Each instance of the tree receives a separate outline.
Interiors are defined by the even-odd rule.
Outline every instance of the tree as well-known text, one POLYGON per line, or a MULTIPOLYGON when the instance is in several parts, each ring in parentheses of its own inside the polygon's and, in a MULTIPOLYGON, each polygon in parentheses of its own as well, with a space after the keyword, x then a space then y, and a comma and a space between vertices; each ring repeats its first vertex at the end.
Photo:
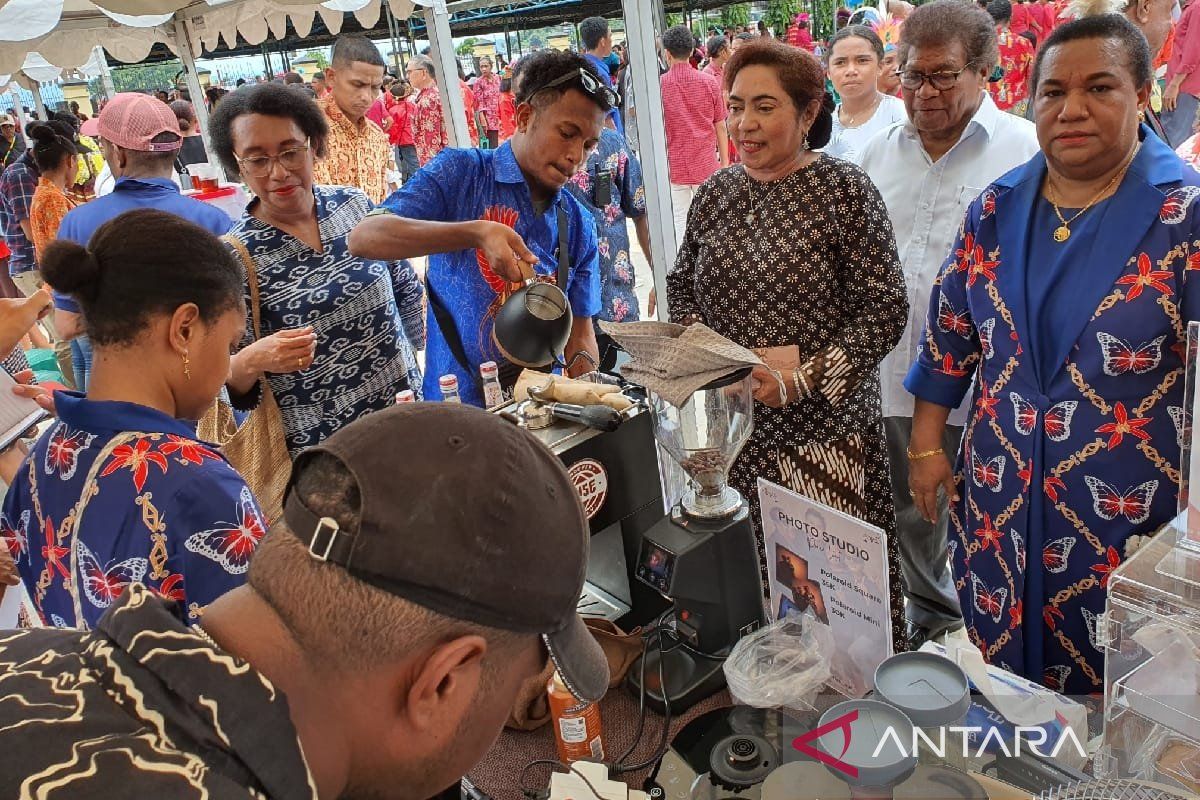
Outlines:
POLYGON ((773 32, 782 37, 786 32, 795 17, 801 10, 801 0, 770 0, 763 20, 773 32))
POLYGON ((319 70, 325 70, 329 65, 329 61, 324 51, 322 50, 313 49, 303 53, 301 57, 303 59, 312 59, 316 61, 319 70))
MULTIPOLYGON (((176 76, 183 67, 177 59, 156 64, 144 65, 135 65, 116 67, 110 70, 116 92, 170 90, 176 87, 176 76)), ((94 95, 103 96, 104 90, 98 77, 89 82, 89 91, 94 95)))
POLYGON ((748 25, 750 18, 750 12, 749 3, 742 2, 729 5, 720 10, 720 15, 722 27, 727 29, 748 25))
POLYGON ((456 49, 457 54, 461 56, 468 56, 473 55, 475 46, 481 41, 473 37, 469 37, 460 44, 456 49))

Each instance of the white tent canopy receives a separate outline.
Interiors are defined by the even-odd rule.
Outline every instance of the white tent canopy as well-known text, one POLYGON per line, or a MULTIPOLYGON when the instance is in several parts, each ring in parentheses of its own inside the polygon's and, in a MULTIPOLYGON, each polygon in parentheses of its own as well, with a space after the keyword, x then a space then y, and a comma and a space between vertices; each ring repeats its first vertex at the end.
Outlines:
MULTIPOLYGON (((188 31, 192 56, 220 45, 232 46, 238 34, 252 46, 272 37, 283 38, 289 19, 299 35, 307 36, 318 13, 331 33, 339 33, 346 13, 353 13, 361 25, 372 28, 379 20, 383 0, 211 0, 200 2, 185 0, 0 0, 0 74, 23 72, 36 81, 54 80, 49 68, 80 69, 89 75, 88 66, 98 45, 116 60, 134 64, 146 58, 155 44, 161 42, 181 57, 177 24, 188 31)), ((395 16, 406 17, 412 13, 415 0, 387 0, 395 16)))

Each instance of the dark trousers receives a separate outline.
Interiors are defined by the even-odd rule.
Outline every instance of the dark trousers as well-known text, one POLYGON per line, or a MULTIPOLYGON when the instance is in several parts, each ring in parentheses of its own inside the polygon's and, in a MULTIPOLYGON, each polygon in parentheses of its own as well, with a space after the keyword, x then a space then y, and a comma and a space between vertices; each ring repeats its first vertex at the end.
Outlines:
POLYGON ((499 131, 490 129, 487 132, 487 136, 489 143, 489 148, 494 150, 498 148, 499 144, 499 131))
MULTIPOLYGON (((907 454, 912 431, 912 419, 907 417, 885 417, 884 426, 891 469, 892 491, 896 514, 898 543, 908 618, 931 636, 962 626, 962 615, 952 573, 948 565, 948 501, 944 493, 939 496, 937 524, 931 524, 922 519, 909 492, 909 462, 907 454)), ((962 436, 963 428, 947 425, 942 444, 946 455, 953 464, 962 436)))
POLYGON ((415 145, 397 145, 395 148, 397 165, 401 173, 402 182, 407 182, 412 175, 419 169, 419 163, 415 145))

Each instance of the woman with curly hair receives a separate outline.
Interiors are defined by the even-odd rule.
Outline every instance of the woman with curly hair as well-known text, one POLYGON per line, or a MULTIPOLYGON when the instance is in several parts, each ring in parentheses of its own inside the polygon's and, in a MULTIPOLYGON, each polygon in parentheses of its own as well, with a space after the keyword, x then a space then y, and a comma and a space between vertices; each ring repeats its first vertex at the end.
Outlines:
POLYGON ((290 454, 319 443, 352 420, 393 403, 396 393, 409 387, 419 392, 421 381, 414 350, 423 348, 425 336, 421 284, 408 261, 387 262, 355 257, 348 251, 347 236, 373 207, 363 192, 355 188, 314 185, 314 161, 324 155, 328 127, 320 107, 298 89, 273 83, 244 88, 227 96, 215 110, 210 126, 211 146, 229 174, 238 174, 256 196, 228 234, 243 257, 251 263, 258 290, 261 336, 257 341, 249 329, 244 348, 234 355, 229 390, 235 400, 256 393, 259 381, 265 378, 279 406, 290 454))

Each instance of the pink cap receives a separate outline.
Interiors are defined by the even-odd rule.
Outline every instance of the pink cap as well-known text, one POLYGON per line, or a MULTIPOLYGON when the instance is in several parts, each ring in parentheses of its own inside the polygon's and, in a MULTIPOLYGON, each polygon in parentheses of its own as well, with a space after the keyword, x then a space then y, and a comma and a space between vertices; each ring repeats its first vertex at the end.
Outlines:
POLYGON ((166 152, 178 150, 183 145, 177 117, 168 106, 152 96, 138 93, 118 93, 109 101, 99 115, 82 124, 81 133, 88 136, 98 136, 122 148, 145 152, 166 152), (163 133, 173 133, 177 137, 174 141, 154 143, 151 140, 163 133))

